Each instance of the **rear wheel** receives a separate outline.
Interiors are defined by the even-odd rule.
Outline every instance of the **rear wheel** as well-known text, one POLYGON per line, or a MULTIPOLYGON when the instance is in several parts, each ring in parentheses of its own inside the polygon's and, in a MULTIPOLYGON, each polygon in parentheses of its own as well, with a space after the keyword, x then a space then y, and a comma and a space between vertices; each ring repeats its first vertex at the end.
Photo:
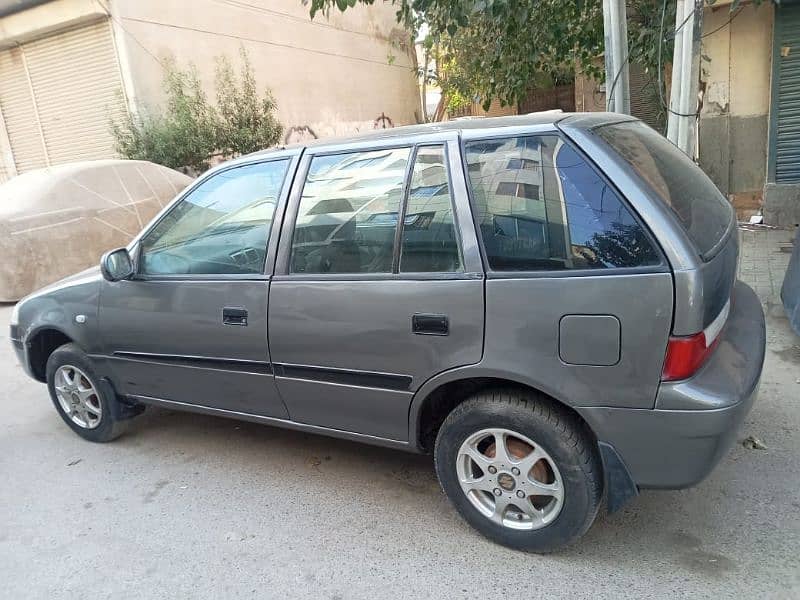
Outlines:
POLYGON ((513 390, 494 390, 480 393, 455 408, 443 423, 436 440, 435 452, 436 470, 444 490, 461 515, 475 528, 492 540, 515 549, 537 552, 549 552, 569 544, 588 530, 597 514, 602 494, 602 469, 590 434, 575 416, 546 398, 513 390))
POLYGON ((83 351, 74 344, 66 344, 56 349, 48 359, 46 369, 48 390, 58 413, 70 428, 83 438, 95 442, 105 442, 113 440, 124 432, 125 422, 117 419, 110 403, 115 400, 109 397, 105 387, 99 385, 100 380, 90 360, 83 351))

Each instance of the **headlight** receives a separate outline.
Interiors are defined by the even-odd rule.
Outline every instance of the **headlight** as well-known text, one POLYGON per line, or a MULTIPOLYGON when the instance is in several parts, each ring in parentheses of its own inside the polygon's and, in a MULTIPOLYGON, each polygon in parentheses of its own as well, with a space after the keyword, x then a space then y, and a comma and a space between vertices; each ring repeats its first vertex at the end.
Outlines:
POLYGON ((11 326, 15 326, 19 325, 19 310, 22 302, 18 302, 13 308, 11 313, 10 324, 11 326))

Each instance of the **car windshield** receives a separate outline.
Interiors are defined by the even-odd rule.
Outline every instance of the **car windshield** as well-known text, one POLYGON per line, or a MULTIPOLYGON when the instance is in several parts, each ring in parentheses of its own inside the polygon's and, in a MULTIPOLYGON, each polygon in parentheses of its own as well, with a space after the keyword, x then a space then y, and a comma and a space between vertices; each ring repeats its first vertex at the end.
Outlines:
POLYGON ((635 172, 661 200, 670 208, 704 260, 709 260, 714 249, 726 233, 732 218, 732 207, 725 197, 706 174, 686 155, 666 139, 639 120, 600 126, 593 131, 632 167, 635 172))

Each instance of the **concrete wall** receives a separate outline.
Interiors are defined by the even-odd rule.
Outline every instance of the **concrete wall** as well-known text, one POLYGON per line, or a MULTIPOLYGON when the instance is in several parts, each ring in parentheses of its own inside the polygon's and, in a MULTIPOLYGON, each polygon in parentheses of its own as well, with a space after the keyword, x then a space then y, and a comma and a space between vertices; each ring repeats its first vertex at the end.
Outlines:
POLYGON ((725 26, 731 15, 727 6, 706 8, 703 23, 704 36, 702 54, 711 59, 701 61, 701 84, 705 90, 699 126, 699 154, 701 166, 741 212, 754 211, 759 207, 766 178, 768 131, 769 125, 772 37, 774 10, 770 2, 758 6, 745 4, 729 25, 725 26))
POLYGON ((383 113, 396 125, 417 122, 420 104, 413 47, 408 33, 396 24, 394 6, 379 1, 372 7, 360 6, 342 13, 333 10, 330 20, 321 15, 310 21, 307 7, 297 0, 114 0, 111 4, 124 75, 137 108, 159 105, 164 96, 161 87, 163 71, 157 59, 172 57, 180 66, 195 64, 212 99, 215 57, 225 53, 238 66, 240 46, 247 50, 260 88, 270 86, 277 101, 278 117, 287 129, 289 142, 308 137, 308 128, 320 138, 374 128, 375 122, 383 113))

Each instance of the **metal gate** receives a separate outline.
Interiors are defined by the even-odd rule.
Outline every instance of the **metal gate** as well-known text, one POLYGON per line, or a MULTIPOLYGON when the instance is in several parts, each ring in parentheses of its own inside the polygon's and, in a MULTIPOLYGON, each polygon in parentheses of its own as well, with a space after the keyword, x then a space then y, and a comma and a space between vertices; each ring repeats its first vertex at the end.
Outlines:
POLYGON ((770 181, 777 183, 800 183, 800 4, 784 5, 776 7, 773 58, 773 79, 772 92, 773 96, 770 138, 770 181))

